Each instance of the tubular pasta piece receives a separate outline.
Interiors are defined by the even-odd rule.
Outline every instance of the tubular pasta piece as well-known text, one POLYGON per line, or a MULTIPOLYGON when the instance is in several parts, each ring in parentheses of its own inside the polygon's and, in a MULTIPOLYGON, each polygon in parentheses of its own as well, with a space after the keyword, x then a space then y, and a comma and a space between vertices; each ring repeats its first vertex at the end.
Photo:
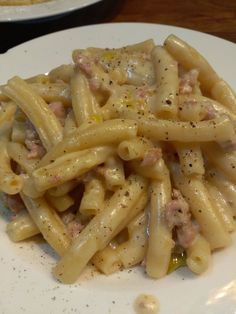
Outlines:
POLYGON ((36 169, 32 174, 36 188, 40 191, 44 191, 50 188, 55 187, 75 178, 80 176, 96 166, 103 163, 114 151, 112 147, 98 147, 82 151, 66 154, 64 156, 60 157, 53 162, 47 166, 40 168, 36 169))
POLYGON ((211 93, 212 97, 220 103, 224 105, 227 109, 231 110, 235 115, 236 113, 236 96, 234 92, 228 84, 223 80, 219 80, 212 86, 211 93))
POLYGON ((71 240, 67 234, 65 227, 61 220, 52 207, 50 207, 44 198, 32 199, 21 193, 21 197, 32 219, 37 226, 40 231, 45 239, 52 247, 58 254, 62 256, 66 251, 69 248, 71 240))
POLYGON ((74 200, 70 195, 66 194, 65 195, 56 197, 49 194, 49 195, 46 196, 46 198, 51 205, 59 212, 61 212, 65 211, 71 207, 74 203, 74 200))
POLYGON ((196 50, 184 41, 174 35, 169 35, 164 43, 164 46, 167 50, 175 59, 178 62, 185 68, 188 70, 193 69, 197 69, 199 72, 199 80, 202 85, 202 87, 208 91, 210 91, 212 87, 219 79, 219 77, 210 65, 202 55, 196 50))
POLYGON ((195 143, 191 144, 192 143, 187 143, 175 142, 174 145, 178 154, 180 163, 181 169, 185 176, 200 175, 204 175, 205 171, 204 162, 200 146, 199 145, 195 143))
POLYGON ((71 104, 71 93, 70 89, 68 85, 64 83, 49 83, 45 84, 39 83, 32 83, 30 85, 34 91, 48 103, 60 101, 63 105, 68 106, 72 105, 71 104))
POLYGON ((177 165, 175 165, 171 172, 176 186, 179 189, 190 206, 190 210, 198 223, 200 227, 201 232, 206 239, 209 243, 212 250, 218 248, 224 247, 229 245, 231 241, 229 234, 225 230, 212 205, 209 198, 208 192, 202 180, 198 178, 194 177, 190 179, 182 175, 179 170, 177 165))
POLYGON ((43 166, 46 165, 56 158, 66 153, 73 152, 97 146, 115 144, 127 139, 135 137, 137 133, 137 124, 134 120, 115 119, 113 120, 105 121, 105 122, 94 125, 90 128, 86 129, 82 131, 76 131, 66 137, 47 154, 42 159, 39 166, 43 166))
POLYGON ((209 243, 206 240, 203 236, 199 235, 197 237, 191 246, 187 250, 187 257, 186 261, 187 265, 191 271, 197 274, 200 274, 207 270, 209 266, 211 259, 211 251, 209 243))
POLYGON ((23 185, 22 178, 18 175, 13 172, 11 167, 10 160, 7 150, 8 141, 6 139, 2 138, 0 140, 1 153, 0 156, 0 190, 8 194, 13 195, 19 193, 21 190, 23 185))
POLYGON ((62 139, 62 129, 60 124, 56 117, 42 98, 38 95, 34 91, 27 82, 16 76, 9 80, 7 85, 3 88, 4 93, 16 102, 16 103, 28 117, 35 127, 44 146, 48 150, 54 145, 62 139))
POLYGON ((13 242, 17 242, 25 240, 31 237, 40 233, 39 229, 38 228, 33 221, 27 212, 26 212, 19 214, 14 220, 7 224, 7 226, 6 231, 9 237, 13 242))
POLYGON ((171 199, 171 185, 168 171, 166 168, 166 174, 164 178, 160 181, 151 181, 151 202, 149 212, 149 226, 148 230, 149 232, 148 245, 146 259, 146 271, 149 276, 153 278, 160 278, 167 274, 170 261, 172 248, 173 248, 175 243, 172 239, 172 232, 168 227, 164 217, 164 214, 166 206, 171 199))
POLYGON ((152 54, 156 76, 156 82, 157 90, 155 106, 153 106, 152 110, 158 117, 167 118, 172 118, 176 116, 177 112, 178 97, 179 89, 178 66, 177 62, 173 58, 166 50, 166 49, 161 46, 157 46, 153 49, 152 54))
POLYGON ((209 121, 193 122, 178 122, 170 120, 161 120, 147 119, 143 118, 138 121, 138 134, 155 140, 189 142, 198 142, 221 141, 226 140, 234 135, 234 131, 232 123, 227 117, 222 116, 209 121))
POLYGON ((92 178, 87 182, 85 182, 85 189, 80 205, 79 211, 82 215, 90 217, 90 216, 94 216, 104 209, 105 203, 105 189, 104 184, 102 181, 95 177, 96 178, 92 178))

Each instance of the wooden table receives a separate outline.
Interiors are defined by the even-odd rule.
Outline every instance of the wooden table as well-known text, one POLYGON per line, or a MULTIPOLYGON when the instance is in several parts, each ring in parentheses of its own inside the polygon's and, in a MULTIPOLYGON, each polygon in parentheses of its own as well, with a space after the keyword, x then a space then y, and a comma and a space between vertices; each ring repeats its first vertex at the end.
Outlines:
POLYGON ((98 23, 115 22, 145 22, 167 24, 189 28, 212 34, 234 42, 236 44, 236 0, 145 0, 104 0, 96 4, 68 15, 44 21, 28 23, 0 23, 0 31, 1 39, 0 52, 4 52, 8 49, 27 40, 49 33, 64 29, 78 26, 98 23))

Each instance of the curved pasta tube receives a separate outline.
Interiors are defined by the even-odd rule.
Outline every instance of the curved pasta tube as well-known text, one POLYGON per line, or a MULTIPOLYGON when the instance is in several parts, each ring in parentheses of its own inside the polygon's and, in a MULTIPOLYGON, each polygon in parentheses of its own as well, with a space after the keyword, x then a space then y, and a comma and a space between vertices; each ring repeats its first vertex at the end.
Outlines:
POLYGON ((228 84, 223 80, 219 80, 212 86, 211 93, 212 97, 234 113, 235 115, 236 113, 236 96, 234 92, 228 84))
POLYGON ((75 130, 76 132, 77 127, 74 114, 73 111, 70 111, 67 115, 67 116, 65 120, 65 124, 63 132, 63 138, 67 137, 68 136, 74 132, 75 130))
POLYGON ((232 182, 225 177, 221 172, 216 169, 208 169, 207 174, 207 180, 212 184, 217 187, 222 194, 225 201, 230 207, 232 216, 235 217, 236 215, 236 186, 234 182, 232 182))
POLYGON ((234 129, 232 123, 228 117, 221 116, 214 119, 206 121, 194 122, 184 122, 168 120, 160 120, 148 119, 142 118, 138 120, 138 134, 155 140, 189 142, 198 142, 221 141, 227 140, 234 135, 234 129))
POLYGON ((147 213, 143 212, 133 219, 127 227, 129 236, 128 240, 114 248, 109 245, 103 250, 95 254, 92 261, 98 269, 107 275, 113 273, 123 267, 127 268, 137 264, 144 260, 145 256, 147 240, 146 230, 147 226, 147 219, 146 214, 147 213))
POLYGON ((104 175, 106 186, 109 190, 115 190, 119 187, 123 185, 125 181, 125 176, 123 164, 120 158, 115 156, 116 157, 112 156, 105 161, 104 166, 104 175))
POLYGON ((12 125, 11 140, 13 142, 24 144, 25 138, 26 126, 25 122, 14 120, 12 125))
POLYGON ((197 274, 200 274, 207 270, 209 266, 211 259, 211 251, 210 246, 206 239, 202 236, 199 234, 196 238, 192 244, 187 250, 187 257, 186 261, 187 265, 191 271, 197 274))
POLYGON ((70 92, 71 94, 70 88, 67 84, 63 83, 49 83, 45 84, 41 83, 33 83, 29 85, 34 91, 36 93, 43 99, 48 103, 53 102, 57 102, 57 101, 61 102, 64 106, 70 106, 71 104, 71 97, 70 92))
POLYGON ((203 158, 201 150, 200 145, 196 143, 187 143, 175 142, 174 145, 178 154, 181 169, 186 176, 199 175, 204 175, 205 171, 204 161, 203 158))
POLYGON ((72 181, 68 181, 62 184, 52 188, 47 191, 48 194, 56 197, 65 195, 69 192, 73 190, 78 184, 79 183, 75 180, 70 180, 72 181))
POLYGON ((235 230, 235 223, 233 217, 232 211, 230 207, 224 198, 222 194, 217 188, 217 187, 212 184, 208 182, 206 182, 206 187, 209 193, 210 199, 211 202, 215 209, 216 213, 221 221, 223 225, 228 232, 231 232, 235 230))
POLYGON ((123 141, 120 143, 117 149, 117 152, 121 159, 127 161, 135 159, 139 159, 143 158, 147 150, 153 147, 153 145, 150 141, 143 137, 136 137, 131 139, 123 141))
POLYGON ((146 271, 149 276, 153 278, 160 278, 167 274, 171 256, 172 249, 176 243, 172 239, 172 232, 167 225, 164 217, 165 207, 171 199, 171 186, 169 174, 167 167, 165 170, 165 175, 161 181, 151 181, 151 200, 149 214, 149 225, 148 234, 149 232, 148 245, 146 259, 146 271))
MULTIPOLYGON (((189 95, 179 95, 179 116, 181 120, 195 121, 199 121, 205 118, 211 108, 219 115, 225 115, 229 116, 232 120, 236 120, 236 115, 233 110, 225 106, 221 103, 220 102, 207 97, 200 95, 193 94, 189 95), (184 109, 186 109, 182 106, 189 103, 193 105, 189 106, 188 107, 189 111, 188 113, 188 117, 191 115, 190 119, 183 118, 183 113, 184 109)), ((185 118, 187 114, 187 113, 184 114, 185 118)))
POLYGON ((193 69, 197 69, 199 72, 199 80, 202 86, 206 91, 210 91, 213 85, 219 80, 219 76, 216 73, 211 66, 201 54, 187 43, 181 39, 174 35, 170 35, 164 42, 164 46, 167 50, 175 59, 178 62, 188 70, 193 69))
POLYGON ((30 85, 20 78, 16 76, 9 80, 7 85, 3 88, 3 92, 16 103, 27 116, 32 123, 35 127, 42 142, 45 148, 48 150, 62 139, 62 128, 59 121, 43 99, 32 89, 30 85))
MULTIPOLYGON (((129 53, 133 53, 137 52, 142 53, 147 53, 147 54, 151 53, 151 52, 155 46, 153 39, 149 39, 135 44, 124 46, 126 47, 120 48, 115 48, 111 50, 116 53, 116 52, 121 53, 125 49, 126 52, 129 53)), ((90 47, 86 49, 86 50, 94 56, 97 55, 102 54, 105 52, 107 52, 107 49, 94 47, 90 47)), ((72 56, 73 60, 75 61, 77 58, 78 54, 79 54, 85 50, 83 49, 77 49, 73 51, 72 56)))
POLYGON ((69 83, 74 73, 74 65, 72 64, 63 64, 53 69, 48 73, 48 77, 49 77, 51 82, 58 82, 58 80, 61 80, 67 83, 69 83))
POLYGON ((33 199, 38 198, 44 195, 44 191, 38 191, 36 187, 33 179, 31 175, 32 174, 23 174, 21 175, 23 182, 22 192, 27 196, 33 198, 33 199))
POLYGON ((38 158, 30 159, 27 157, 28 153, 28 151, 24 145, 20 143, 12 142, 8 142, 7 145, 7 150, 8 154, 10 157, 12 159, 20 165, 21 169, 30 174, 31 173, 35 170, 39 162, 39 160, 38 158))
POLYGON ((21 174, 22 184, 23 182, 22 190, 24 193, 26 195, 33 198, 37 198, 43 195, 43 193, 38 191, 35 186, 34 182, 31 175, 34 170, 37 166, 39 162, 39 159, 37 158, 32 159, 28 159, 28 152, 26 148, 23 144, 11 142, 8 142, 7 146, 7 150, 10 157, 12 159, 20 166, 22 171, 26 173, 21 174))
POLYGON ((4 123, 11 122, 13 120, 15 112, 16 112, 16 108, 17 108, 15 103, 10 101, 10 102, 5 103, 1 104, 0 111, 0 123, 1 127, 4 123))
POLYGON ((231 241, 230 237, 228 233, 224 228, 213 207, 210 201, 209 197, 208 192, 204 184, 203 180, 195 177, 188 178, 182 175, 179 169, 178 165, 171 165, 172 169, 171 173, 175 184, 189 204, 192 213, 199 225, 200 225, 201 231, 203 235, 209 243, 212 250, 218 248, 224 247, 229 245, 231 241))
POLYGON ((44 191, 50 188, 55 187, 80 176, 96 166, 103 163, 114 152, 114 148, 105 146, 103 147, 97 147, 82 151, 66 154, 64 156, 60 157, 53 162, 47 166, 40 168, 36 169, 32 174, 36 188, 40 191, 44 191))
POLYGON ((104 209, 105 203, 105 187, 103 182, 99 179, 95 177, 96 178, 92 178, 87 182, 85 182, 85 190, 80 204, 79 213, 80 213, 85 216, 88 217, 94 216, 104 209))
POLYGON ((130 161, 128 164, 130 168, 138 174, 150 179, 158 180, 162 180, 162 179, 165 175, 165 166, 164 162, 162 158, 158 159, 153 165, 142 165, 142 162, 134 160, 130 161))
POLYGON ((146 231, 147 227, 147 216, 145 212, 141 212, 137 217, 132 220, 128 226, 129 240, 121 244, 118 248, 118 252, 117 252, 124 268, 127 268, 135 265, 142 262, 144 260, 147 247, 147 235, 146 231))
POLYGON ((13 172, 11 166, 10 162, 10 158, 7 151, 8 140, 1 137, 0 142, 1 151, 0 158, 0 190, 8 194, 13 195, 18 193, 22 190, 23 184, 22 178, 18 175, 13 172))
POLYGON ((83 74, 79 73, 74 75, 71 80, 71 91, 72 105, 76 121, 78 126, 82 125, 85 122, 93 119, 94 116, 98 115, 99 111, 98 112, 98 107, 99 107, 94 96, 93 95, 90 90, 89 84, 86 78, 83 74))
POLYGON ((67 232, 63 223, 52 207, 51 208, 43 197, 37 199, 33 199, 27 196, 22 193, 20 193, 22 199, 32 219, 42 234, 45 239, 50 245, 58 254, 62 256, 66 251, 69 248, 71 240, 67 234, 67 232))
POLYGON ((90 128, 86 129, 82 131, 76 131, 66 137, 48 153, 44 156, 39 165, 40 167, 49 164, 53 160, 58 157, 66 153, 73 152, 84 149, 90 148, 95 146, 108 145, 113 145, 127 139, 135 137, 137 133, 137 123, 132 120, 115 119, 113 120, 105 121, 101 123, 94 125, 90 128))
POLYGON ((40 231, 27 212, 24 212, 16 217, 14 220, 7 224, 6 231, 9 237, 13 242, 17 242, 25 240, 31 237, 40 233, 40 231))
POLYGON ((25 80, 26 82, 31 84, 32 83, 36 83, 45 84, 50 83, 50 80, 48 75, 46 74, 39 74, 34 76, 33 76, 26 79, 25 80))
POLYGON ((75 202, 73 198, 70 195, 66 194, 65 195, 56 197, 49 194, 45 196, 50 205, 59 212, 61 212, 65 211, 71 207, 75 202))
POLYGON ((235 182, 236 180, 236 153, 234 152, 225 152, 215 143, 206 143, 208 144, 203 146, 204 151, 206 154, 211 163, 218 168, 231 180, 235 182))
POLYGON ((152 56, 154 64, 156 77, 156 82, 157 90, 155 106, 152 107, 152 112, 159 117, 166 118, 172 118, 176 116, 177 112, 178 97, 179 89, 178 66, 177 62, 173 58, 164 47, 160 46, 156 46, 152 52, 152 56))

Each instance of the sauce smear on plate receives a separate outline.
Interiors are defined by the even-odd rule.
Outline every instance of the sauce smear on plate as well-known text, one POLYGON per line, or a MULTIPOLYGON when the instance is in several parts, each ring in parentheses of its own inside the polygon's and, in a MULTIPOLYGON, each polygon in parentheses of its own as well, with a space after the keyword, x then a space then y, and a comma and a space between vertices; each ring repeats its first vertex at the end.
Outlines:
POLYGON ((142 294, 138 296, 134 303, 134 309, 136 313, 137 314, 157 314, 159 311, 160 305, 159 307, 159 302, 155 296, 144 294, 142 294))

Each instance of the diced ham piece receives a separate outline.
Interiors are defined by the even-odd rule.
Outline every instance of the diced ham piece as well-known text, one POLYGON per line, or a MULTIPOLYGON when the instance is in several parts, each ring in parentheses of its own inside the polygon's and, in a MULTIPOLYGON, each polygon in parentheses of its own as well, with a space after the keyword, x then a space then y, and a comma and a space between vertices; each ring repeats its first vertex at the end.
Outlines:
POLYGON ((26 208, 19 194, 13 195, 3 194, 3 201, 8 208, 15 214, 26 208))
POLYGON ((92 77, 94 78, 89 79, 89 84, 91 91, 95 92, 96 91, 100 88, 101 84, 98 78, 96 77, 92 77))
POLYGON ((98 90, 101 86, 101 82, 99 78, 94 74, 93 67, 92 65, 98 61, 95 61, 91 58, 87 56, 80 54, 79 54, 75 62, 76 65, 80 70, 84 72, 88 79, 90 89, 94 92, 98 90))
POLYGON ((75 219, 75 215, 73 213, 69 212, 64 212, 61 216, 61 218, 63 222, 63 223, 67 225, 67 224, 75 219))
POLYGON ((141 163, 141 166, 151 166, 155 164, 158 160, 162 158, 162 150, 159 148, 153 148, 149 150, 148 151, 145 155, 141 163))
POLYGON ((188 72, 182 75, 180 78, 179 90, 180 94, 188 94, 192 93, 194 87, 197 83, 197 81, 199 73, 196 69, 193 69, 188 72))
POLYGON ((94 170, 95 174, 101 176, 105 176, 105 167, 103 166, 97 166, 94 170))
POLYGON ((210 120, 215 118, 216 116, 216 111, 213 107, 213 106, 209 104, 209 106, 208 104, 205 108, 205 118, 204 116, 203 120, 210 120))
POLYGON ((31 121, 27 121, 27 127, 25 137, 25 144, 29 152, 27 156, 28 159, 38 158, 42 158, 46 152, 38 135, 34 127, 30 122, 31 121))
POLYGON ((191 245, 195 239, 197 232, 197 227, 194 226, 196 225, 183 225, 182 227, 177 229, 177 232, 178 242, 183 248, 187 248, 191 246, 191 245))
POLYGON ((62 125, 63 126, 64 126, 66 117, 66 110, 62 103, 58 101, 59 102, 52 102, 49 104, 49 108, 51 109, 58 119, 62 125))
POLYGON ((69 236, 71 236, 73 238, 77 237, 80 232, 81 232, 84 227, 84 226, 76 217, 73 213, 69 212, 70 213, 65 213, 61 216, 62 220, 66 226, 69 236))
POLYGON ((167 204, 166 209, 166 217, 168 225, 172 230, 175 226, 179 226, 179 225, 188 223, 189 220, 191 215, 190 216, 189 206, 182 196, 178 190, 173 190, 172 201, 167 204))
POLYGON ((76 66, 84 72, 88 77, 92 77, 93 76, 93 72, 92 65, 93 61, 87 56, 80 54, 79 54, 76 59, 75 62, 76 66))
POLYGON ((29 151, 28 155, 27 156, 28 159, 41 158, 43 157, 45 153, 45 149, 41 145, 37 144, 34 142, 26 139, 25 142, 25 144, 27 148, 29 151))
MULTIPOLYGON (((79 54, 76 59, 75 62, 76 67, 83 72, 86 76, 88 80, 89 86, 91 90, 91 91, 95 92, 101 89, 110 93, 111 93, 113 89, 107 81, 102 77, 102 73, 104 73, 106 77, 106 71, 101 70, 100 68, 101 72, 100 74, 96 73, 98 71, 93 67, 98 65, 97 64, 99 59, 97 57, 93 58, 82 54, 79 54)), ((112 82, 111 79, 110 82, 112 82)))
POLYGON ((165 213, 165 217, 168 225, 170 229, 175 230, 177 235, 177 241, 182 247, 187 248, 191 245, 195 238, 197 233, 197 228, 191 220, 191 215, 188 204, 183 197, 179 191, 174 189, 173 191, 172 200, 167 204, 165 213))
POLYGON ((137 91, 137 96, 141 98, 144 98, 148 96, 148 91, 149 91, 147 86, 142 86, 138 88, 137 91))
POLYGON ((83 229, 84 227, 81 223, 76 220, 72 220, 74 221, 69 222, 67 226, 67 229, 68 233, 72 238, 72 239, 76 238, 83 229))

